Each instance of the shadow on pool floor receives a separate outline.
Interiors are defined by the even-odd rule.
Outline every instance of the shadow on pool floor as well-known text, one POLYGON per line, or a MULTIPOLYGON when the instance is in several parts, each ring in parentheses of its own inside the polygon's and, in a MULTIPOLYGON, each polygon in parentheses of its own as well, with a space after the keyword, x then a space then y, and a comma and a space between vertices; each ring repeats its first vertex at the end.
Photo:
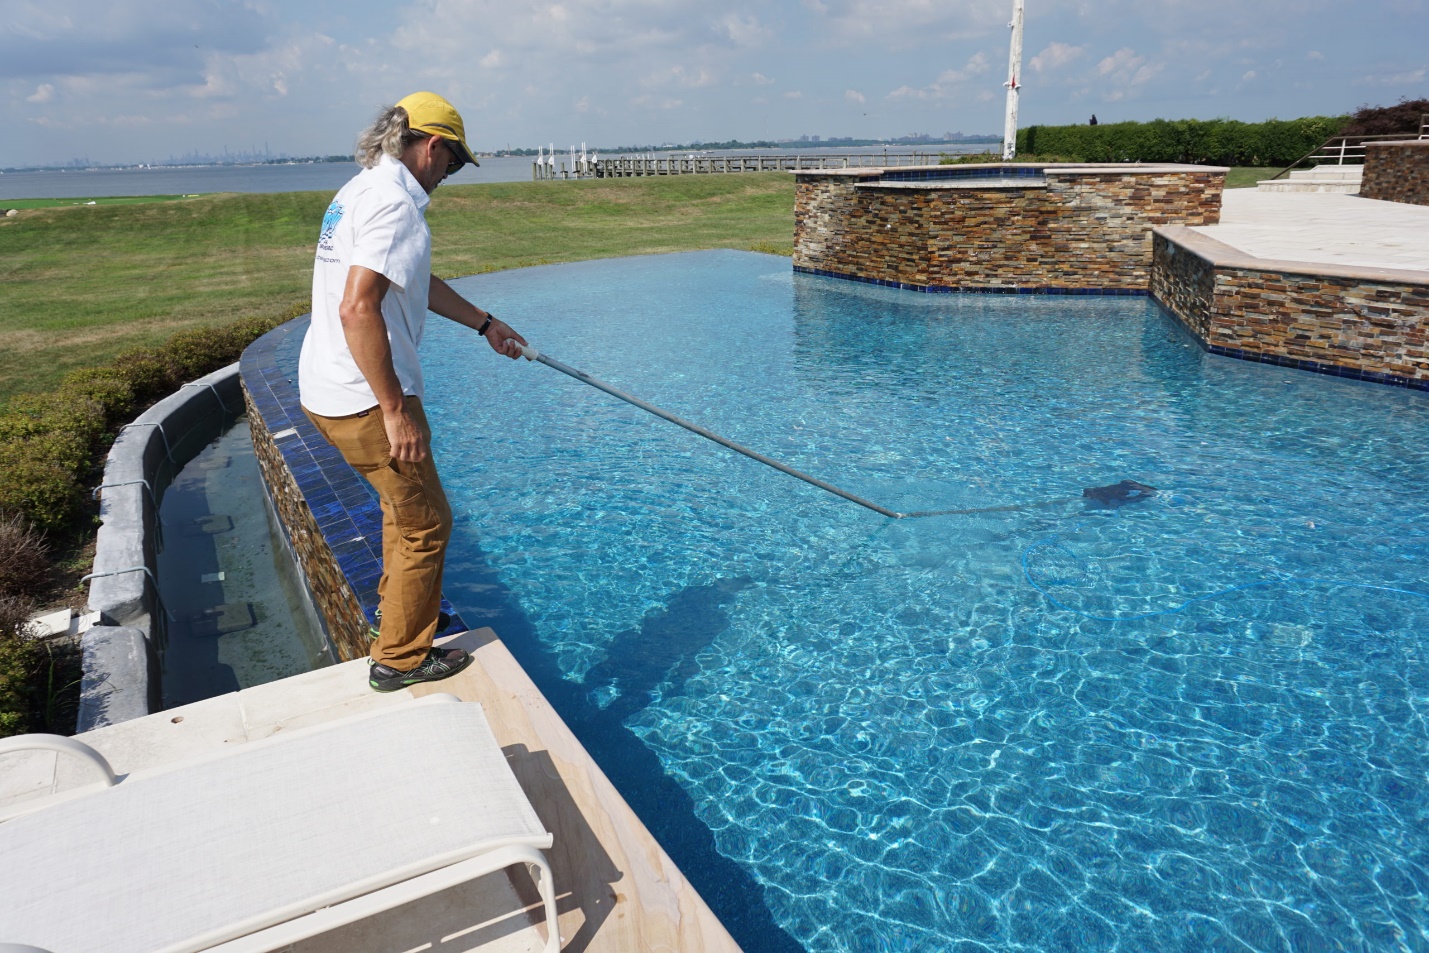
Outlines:
POLYGON ((583 684, 566 680, 552 652, 540 642, 534 626, 469 534, 467 539, 454 538, 449 566, 461 562, 462 583, 449 578, 445 592, 470 625, 492 627, 543 694, 746 953, 802 953, 803 948, 773 920, 760 886, 746 869, 718 852, 711 830, 698 818, 692 798, 663 769, 657 756, 626 726, 626 720, 649 704, 654 689, 672 679, 676 691, 696 669, 694 658, 729 623, 723 607, 752 582, 746 578, 726 579, 674 593, 663 610, 647 616, 639 630, 628 630, 615 637, 611 656, 596 666, 583 684), (606 687, 618 681, 620 695, 602 710, 592 688, 606 687))

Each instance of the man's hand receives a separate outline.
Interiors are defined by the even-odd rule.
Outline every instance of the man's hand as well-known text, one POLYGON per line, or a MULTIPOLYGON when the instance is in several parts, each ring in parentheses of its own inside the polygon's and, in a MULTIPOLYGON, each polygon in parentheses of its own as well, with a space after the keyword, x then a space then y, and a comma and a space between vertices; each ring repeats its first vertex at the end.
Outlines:
POLYGON ((390 455, 394 460, 410 463, 420 462, 427 457, 427 446, 422 431, 403 405, 400 411, 393 413, 383 412, 383 420, 386 433, 390 446, 390 455))
POLYGON ((519 358, 521 354, 520 346, 528 343, 523 337, 513 330, 504 322, 493 317, 492 322, 485 335, 489 345, 498 353, 513 359, 519 358))

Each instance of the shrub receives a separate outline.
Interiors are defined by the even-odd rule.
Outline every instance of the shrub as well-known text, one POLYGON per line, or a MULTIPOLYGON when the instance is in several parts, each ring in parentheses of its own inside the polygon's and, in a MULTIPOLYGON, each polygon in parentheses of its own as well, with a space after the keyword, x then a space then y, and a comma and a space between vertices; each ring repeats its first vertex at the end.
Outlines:
POLYGON ((52 394, 19 396, 12 401, 0 419, 0 444, 25 444, 28 453, 37 459, 58 464, 76 470, 84 467, 97 440, 105 433, 108 421, 104 406, 97 401, 62 391, 52 394))
POLYGON ((0 440, 8 441, 63 431, 92 436, 102 433, 106 422, 105 410, 101 403, 80 395, 73 395, 62 389, 54 393, 21 395, 13 399, 0 417, 0 440))
POLYGON ((107 424, 111 424, 129 414, 135 403, 134 387, 112 367, 82 369, 71 373, 65 377, 60 387, 60 392, 75 398, 95 401, 104 408, 107 424))
POLYGON ((1389 107, 1362 106, 1352 114, 1349 124, 1342 130, 1342 135, 1353 136, 1412 134, 1417 135, 1421 124, 1429 114, 1429 99, 1409 100, 1402 98, 1397 105, 1389 107))
POLYGON ((159 358, 165 363, 170 377, 179 384, 199 378, 232 362, 226 357, 234 350, 231 332, 223 328, 210 329, 192 329, 178 332, 159 351, 159 358))
POLYGON ((20 597, 0 595, 0 738, 23 733, 29 729, 30 691, 29 686, 40 660, 40 647, 26 636, 33 604, 20 597))
POLYGON ((0 510, 18 514, 46 533, 57 531, 69 524, 83 500, 83 491, 79 477, 75 470, 40 458, 40 441, 25 441, 0 445, 0 510))
POLYGON ((17 513, 0 513, 0 595, 21 595, 34 594, 47 579, 50 568, 48 555, 49 547, 43 535, 31 524, 17 513))
MULTIPOLYGON (((1001 152, 990 152, 951 155, 943 154, 939 161, 943 165, 1003 163, 1001 152)), ((1069 163, 1079 161, 1070 157, 1058 155, 1036 154, 1025 155, 1020 152, 1013 161, 1019 163, 1069 163)))
POLYGON ((32 606, 24 597, 44 583, 49 567, 45 534, 69 527, 81 510, 85 484, 95 467, 97 452, 116 425, 190 381, 234 362, 248 344, 274 327, 307 311, 300 303, 276 320, 249 318, 215 329, 184 330, 159 349, 136 349, 120 355, 111 366, 71 372, 54 393, 20 395, 0 411, 0 738, 34 729, 73 731, 73 689, 78 683, 78 656, 25 638, 32 606))
POLYGON ((73 519, 83 499, 83 486, 95 464, 97 452, 116 425, 186 383, 234 362, 250 342, 280 324, 307 311, 306 305, 295 305, 279 319, 246 318, 220 328, 183 330, 158 349, 136 349, 121 354, 110 367, 81 370, 69 374, 55 393, 24 395, 14 398, 0 415, 0 512, 15 514, 46 533, 61 529, 73 519))
POLYGON ((1080 162, 1167 162, 1245 166, 1289 165, 1324 143, 1344 126, 1346 117, 1307 117, 1288 121, 1274 120, 1253 124, 1224 119, 1109 123, 1099 125, 1031 126, 1018 131, 1018 153, 1062 154, 1080 162))
POLYGON ((113 366, 115 371, 130 388, 138 405, 146 406, 172 392, 183 381, 176 381, 168 364, 154 351, 140 349, 123 352, 116 358, 113 366))

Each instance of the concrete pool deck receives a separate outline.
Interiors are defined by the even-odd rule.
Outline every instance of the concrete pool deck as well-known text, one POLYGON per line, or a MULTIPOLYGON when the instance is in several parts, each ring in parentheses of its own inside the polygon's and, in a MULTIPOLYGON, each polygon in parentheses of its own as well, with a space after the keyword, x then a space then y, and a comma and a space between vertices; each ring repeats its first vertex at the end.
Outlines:
MULTIPOLYGON (((415 696, 444 692, 481 703, 496 739, 540 819, 556 839, 547 854, 555 883, 562 947, 568 953, 629 953, 636 950, 739 953, 739 947, 490 629, 478 629, 441 640, 473 651, 477 661, 460 675, 441 682, 384 695, 368 689, 366 660, 347 662, 76 735, 104 755, 118 774, 177 765, 222 748, 408 701, 415 696)), ((518 953, 544 950, 544 924, 534 887, 525 876, 497 872, 290 947, 293 953, 389 953, 425 949, 449 952, 518 953)), ((83 765, 69 758, 60 764, 50 751, 9 754, 0 781, 0 808, 84 783, 83 765)), ((361 811, 354 816, 354 836, 361 837, 361 811)), ((354 779, 354 798, 361 803, 360 779, 354 779)))
POLYGON ((1192 226, 1191 230, 1260 259, 1364 268, 1429 272, 1429 207, 1369 199, 1349 194, 1264 192, 1253 189, 1229 189, 1223 193, 1220 224, 1192 226))

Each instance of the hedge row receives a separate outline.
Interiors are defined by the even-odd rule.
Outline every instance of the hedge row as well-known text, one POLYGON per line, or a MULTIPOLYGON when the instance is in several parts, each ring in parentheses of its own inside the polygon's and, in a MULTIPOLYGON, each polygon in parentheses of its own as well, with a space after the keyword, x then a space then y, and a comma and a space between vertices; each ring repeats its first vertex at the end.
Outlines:
POLYGON ((1339 116, 1247 123, 1231 120, 1156 120, 1148 123, 1128 122, 1096 125, 1031 126, 1018 131, 1018 153, 1060 154, 1081 162, 1169 162, 1235 166, 1289 166, 1342 130, 1349 117, 1339 116))
POLYGON ((16 396, 0 414, 0 514, 17 514, 46 533, 68 526, 80 511, 83 487, 117 426, 186 383, 236 361, 246 345, 281 322, 270 319, 246 319, 220 328, 183 330, 157 349, 133 350, 120 355, 111 365, 72 372, 54 392, 16 396))
POLYGON ((101 456, 118 427, 184 384, 236 361, 248 343, 307 308, 299 305, 279 319, 245 319, 223 327, 181 331, 160 348, 126 351, 110 365, 72 372, 54 392, 18 396, 0 411, 0 545, 5 551, 0 559, 0 737, 35 729, 35 714, 53 703, 53 688, 37 684, 55 665, 28 636, 28 618, 34 607, 31 597, 42 587, 49 572, 46 535, 75 526, 82 509, 84 487, 99 470, 101 456))

